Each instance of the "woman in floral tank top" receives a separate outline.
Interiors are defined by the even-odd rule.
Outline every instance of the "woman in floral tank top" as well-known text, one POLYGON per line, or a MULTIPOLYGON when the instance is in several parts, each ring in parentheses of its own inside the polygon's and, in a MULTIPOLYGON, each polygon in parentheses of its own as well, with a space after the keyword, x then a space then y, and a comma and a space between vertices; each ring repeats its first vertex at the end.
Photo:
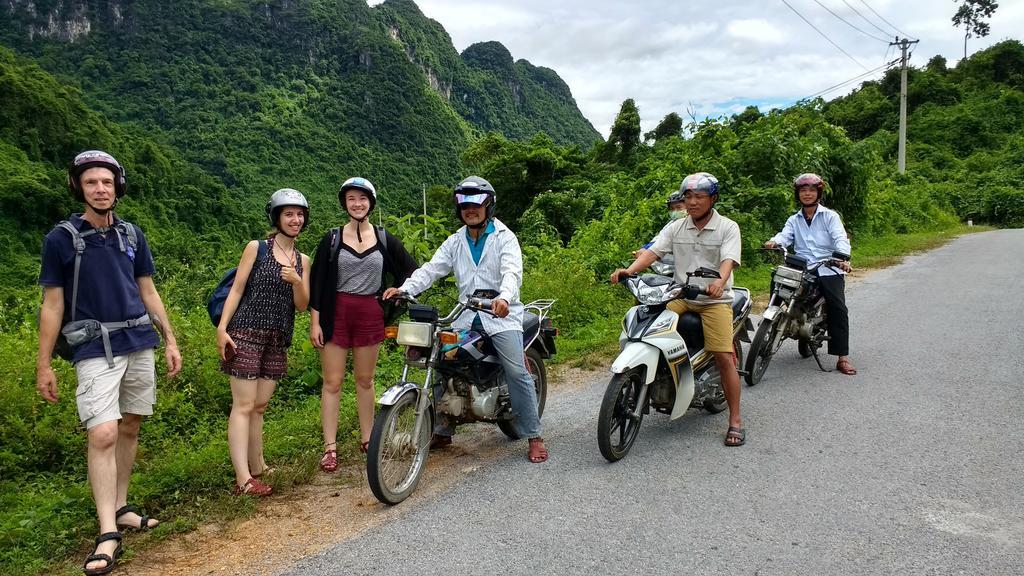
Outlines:
POLYGON ((273 489, 261 480, 268 470, 263 455, 263 415, 278 381, 286 373, 287 349, 291 342, 296 311, 303 311, 308 307, 310 290, 309 277, 310 259, 295 248, 295 239, 308 224, 309 210, 305 197, 294 189, 280 189, 273 194, 265 209, 274 231, 266 241, 252 241, 244 249, 231 290, 225 302, 222 317, 217 330, 217 341, 222 370, 229 375, 233 401, 228 426, 229 451, 236 476, 236 493, 267 496, 273 489), (267 243, 261 255, 261 242, 267 243))

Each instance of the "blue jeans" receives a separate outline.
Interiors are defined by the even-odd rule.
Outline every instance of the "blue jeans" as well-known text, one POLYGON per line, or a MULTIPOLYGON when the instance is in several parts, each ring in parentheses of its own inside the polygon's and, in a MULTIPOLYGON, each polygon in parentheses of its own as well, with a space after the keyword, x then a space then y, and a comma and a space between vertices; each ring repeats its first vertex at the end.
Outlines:
MULTIPOLYGON (((526 367, 522 331, 505 331, 489 336, 505 372, 505 378, 508 388, 512 411, 516 414, 515 427, 521 438, 532 438, 540 436, 541 430, 534 382, 526 367)), ((449 436, 454 435, 454 426, 445 415, 439 414, 434 430, 435 434, 449 436)), ((434 385, 435 399, 440 399, 440 394, 444 394, 444 387, 434 385)))

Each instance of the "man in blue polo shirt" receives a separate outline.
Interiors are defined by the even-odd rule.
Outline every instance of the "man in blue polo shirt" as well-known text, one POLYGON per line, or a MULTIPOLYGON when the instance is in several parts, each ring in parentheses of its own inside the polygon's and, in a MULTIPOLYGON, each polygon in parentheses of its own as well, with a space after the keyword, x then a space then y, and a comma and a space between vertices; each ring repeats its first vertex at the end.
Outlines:
POLYGON ((159 326, 164 336, 168 377, 174 377, 181 369, 181 358, 164 306, 153 282, 154 262, 144 235, 136 226, 120 221, 112 210, 126 190, 124 170, 112 156, 99 150, 80 153, 69 166, 69 188, 76 199, 84 203, 84 213, 73 215, 69 221, 86 245, 79 255, 71 232, 58 226, 44 238, 40 279, 44 292, 40 318, 40 331, 36 373, 38 394, 51 403, 58 400, 57 380, 51 366, 51 356, 63 323, 65 309, 76 320, 94 321, 104 335, 78 345, 73 357, 78 383, 76 393, 79 416, 88 433, 88 474, 97 510, 100 534, 84 568, 86 574, 103 574, 114 568, 121 550, 120 528, 148 529, 159 523, 127 505, 128 486, 136 453, 141 417, 151 415, 155 397, 154 350, 160 342, 153 325, 159 326))

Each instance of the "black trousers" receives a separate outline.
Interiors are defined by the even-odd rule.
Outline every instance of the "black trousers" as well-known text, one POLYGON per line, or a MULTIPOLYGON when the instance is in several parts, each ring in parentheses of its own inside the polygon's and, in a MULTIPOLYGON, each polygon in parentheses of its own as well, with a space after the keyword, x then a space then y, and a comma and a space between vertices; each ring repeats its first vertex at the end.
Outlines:
POLYGON ((828 355, 844 356, 849 354, 849 326, 848 309, 845 303, 845 275, 837 275, 819 276, 819 285, 825 299, 826 315, 826 321, 830 338, 828 348, 828 355))

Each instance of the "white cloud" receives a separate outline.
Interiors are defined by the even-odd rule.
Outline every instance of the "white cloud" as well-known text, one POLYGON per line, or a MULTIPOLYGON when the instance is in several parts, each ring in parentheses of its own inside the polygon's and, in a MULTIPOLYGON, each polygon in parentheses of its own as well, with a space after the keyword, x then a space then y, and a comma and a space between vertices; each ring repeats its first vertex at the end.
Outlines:
MULTIPOLYGON (((515 58, 554 69, 568 84, 583 114, 606 136, 623 100, 631 97, 638 103, 644 131, 652 129, 669 111, 685 117, 690 104, 700 117, 735 113, 751 103, 766 109, 779 104, 785 105, 862 74, 896 57, 884 39, 905 33, 921 39, 910 63, 921 67, 932 55, 941 54, 953 65, 963 54, 963 32, 951 24, 955 3, 944 0, 913 2, 890 0, 819 0, 837 15, 865 32, 859 32, 823 9, 815 0, 786 0, 790 5, 851 56, 844 55, 783 3, 769 0, 639 0, 632 2, 601 0, 416 0, 425 15, 442 23, 459 51, 476 42, 495 40, 504 44, 515 58), (868 5, 903 32, 897 32, 871 12, 868 5)), ((1024 31, 1024 2, 1000 2, 992 20, 990 37, 969 40, 970 53, 1024 31)), ((830 98, 849 92, 848 86, 824 96, 830 98)))
POLYGON ((772 44, 781 44, 785 39, 783 33, 774 25, 762 19, 744 19, 729 22, 726 29, 731 36, 741 39, 749 40, 757 43, 772 44))

